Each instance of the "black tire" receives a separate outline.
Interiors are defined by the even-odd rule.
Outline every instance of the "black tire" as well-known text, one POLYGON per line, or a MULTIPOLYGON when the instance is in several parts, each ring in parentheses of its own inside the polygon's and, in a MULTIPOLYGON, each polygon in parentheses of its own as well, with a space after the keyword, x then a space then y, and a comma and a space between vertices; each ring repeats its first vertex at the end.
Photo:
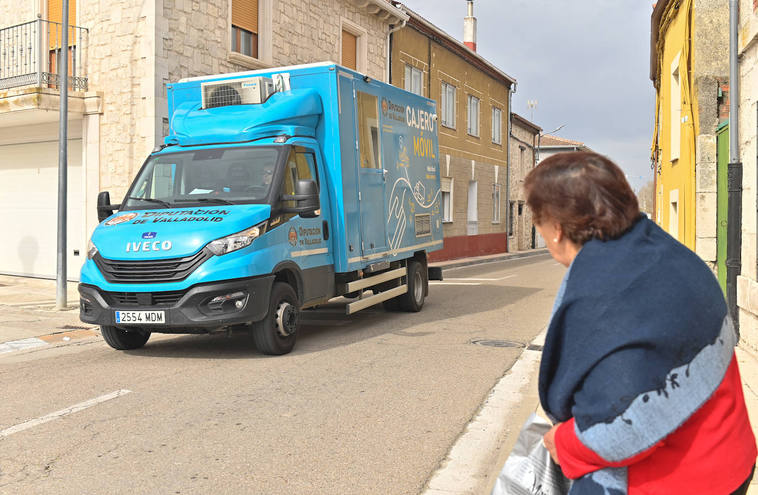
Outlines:
POLYGON ((427 292, 427 276, 424 269, 424 265, 417 261, 409 261, 407 267, 407 281, 408 291, 397 298, 400 309, 410 312, 418 312, 423 308, 425 296, 427 292))
POLYGON ((101 326, 101 334, 108 345, 117 350, 131 350, 140 348, 144 346, 150 337, 151 332, 135 329, 130 331, 114 326, 101 326))
POLYGON ((296 339, 300 313, 300 307, 297 295, 291 285, 281 282, 275 282, 271 293, 268 312, 264 319, 253 324, 252 336, 256 347, 261 353, 269 355, 282 355, 290 352, 294 347, 296 339))

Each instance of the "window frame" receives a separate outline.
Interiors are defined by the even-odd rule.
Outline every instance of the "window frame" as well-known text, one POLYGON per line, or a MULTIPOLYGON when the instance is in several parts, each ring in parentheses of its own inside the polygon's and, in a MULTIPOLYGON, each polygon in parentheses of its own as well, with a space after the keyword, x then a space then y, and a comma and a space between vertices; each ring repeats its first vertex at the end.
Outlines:
POLYGON ((471 136, 476 137, 480 137, 480 116, 481 100, 476 96, 469 94, 467 97, 467 133, 471 136), (475 116, 472 116, 472 111, 475 110, 475 116), (472 123, 477 127, 473 128, 472 123), (476 105, 472 105, 475 101, 476 105))
POLYGON ((368 50, 367 44, 368 32, 365 28, 346 18, 342 17, 340 20, 340 27, 338 43, 338 59, 342 64, 342 54, 343 38, 342 33, 345 31, 356 37, 356 71, 360 73, 365 74, 367 70, 368 50))
POLYGON ((258 33, 254 33, 257 39, 257 57, 250 56, 234 50, 233 39, 236 35, 232 21, 232 16, 233 0, 228 0, 228 10, 227 21, 228 31, 227 44, 227 61, 251 69, 256 69, 269 68, 273 66, 271 52, 272 54, 272 22, 273 0, 258 0, 258 33))
POLYGON ((424 96, 423 85, 423 71, 411 65, 406 63, 404 70, 404 89, 420 96, 424 96), (417 91, 414 91, 414 76, 418 76, 418 86, 417 91))
POLYGON ((440 125, 450 129, 456 129, 456 110, 457 88, 453 85, 442 80, 441 85, 441 95, 440 100, 441 114, 440 125), (447 90, 451 89, 452 99, 452 104, 450 101, 450 96, 447 90), (451 117, 452 122, 447 121, 447 117, 451 117), (452 115, 447 115, 449 113, 452 115))
POLYGON ((497 183, 493 183, 492 196, 493 205, 492 214, 492 224, 501 224, 501 194, 502 188, 501 184, 497 183))
POLYGON ((441 205, 442 223, 452 223, 454 220, 454 205, 453 201, 454 197, 454 177, 441 177, 441 205), (445 208, 445 197, 447 196, 448 211, 445 208))
POLYGON ((502 145, 502 116, 503 112, 501 108, 493 106, 492 109, 492 143, 498 145, 502 145), (497 119, 495 118, 497 113, 497 119))

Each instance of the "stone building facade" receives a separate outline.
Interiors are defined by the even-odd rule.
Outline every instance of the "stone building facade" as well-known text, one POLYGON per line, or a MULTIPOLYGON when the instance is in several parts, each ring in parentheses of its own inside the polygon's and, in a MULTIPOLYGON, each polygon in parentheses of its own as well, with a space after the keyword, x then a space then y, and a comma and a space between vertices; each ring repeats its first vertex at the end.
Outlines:
POLYGON ((510 151, 510 189, 508 209, 508 252, 530 249, 535 247, 536 233, 533 225, 532 214, 525 201, 524 182, 525 177, 536 165, 536 158, 537 140, 543 129, 516 113, 511 113, 510 151))
POLYGON ((753 351, 758 351, 758 283, 756 233, 758 229, 756 214, 756 190, 758 164, 755 159, 758 154, 757 116, 758 112, 758 7, 753 0, 739 0, 739 30, 738 45, 740 61, 739 66, 740 97, 739 102, 739 140, 740 158, 743 168, 742 184, 741 253, 741 272, 737 279, 737 302, 739 309, 739 319, 741 344, 749 346, 753 351))
MULTIPOLYGON (((257 8, 257 58, 233 50, 232 5, 243 0, 108 0, 104 1, 70 0, 73 14, 70 24, 83 27, 75 48, 80 55, 76 68, 87 88, 72 88, 70 95, 69 176, 70 217, 69 240, 69 278, 76 279, 89 234, 97 223, 95 203, 98 191, 109 190, 113 202, 119 202, 144 159, 168 132, 166 84, 187 77, 242 71, 331 60, 341 62, 343 38, 348 32, 355 45, 356 68, 374 79, 387 81, 387 50, 390 30, 409 18, 385 0, 244 0, 257 8)), ((0 72, 0 158, 6 150, 18 158, 13 162, 0 160, 0 176, 33 183, 33 170, 19 170, 18 161, 44 162, 44 173, 50 176, 42 202, 56 197, 53 174, 57 164, 54 155, 37 156, 34 144, 56 142, 60 92, 54 85, 32 82, 7 89, 8 74, 0 72)), ((0 273, 48 277, 54 275, 55 231, 53 222, 46 237, 19 223, 6 233, 20 241, 0 253, 0 273)), ((49 13, 60 7, 60 0, 25 1, 0 0, 0 41, 17 54, 44 38, 44 33, 31 34, 26 41, 14 42, 8 30, 13 24, 41 19, 47 21, 49 13)), ((43 50, 32 62, 43 72, 53 70, 43 50)), ((0 201, 0 211, 11 207, 0 201)))
POLYGON ((416 92, 437 102, 445 245, 443 250, 431 253, 431 259, 438 260, 505 252, 508 240, 506 231, 510 97, 516 81, 498 69, 464 44, 456 40, 399 2, 394 3, 409 16, 406 26, 392 34, 390 57, 391 84, 416 92))

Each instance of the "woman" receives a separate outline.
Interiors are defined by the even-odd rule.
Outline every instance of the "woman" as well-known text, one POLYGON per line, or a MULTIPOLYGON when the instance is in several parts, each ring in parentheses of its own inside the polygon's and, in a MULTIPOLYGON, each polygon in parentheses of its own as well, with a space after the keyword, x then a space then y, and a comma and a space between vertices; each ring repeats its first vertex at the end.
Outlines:
POLYGON ((525 189, 535 224, 554 259, 568 267, 554 307, 540 366, 539 390, 542 407, 557 424, 544 436, 545 445, 566 476, 575 480, 570 494, 677 494, 722 495, 745 493, 755 467, 756 445, 747 414, 734 350, 737 340, 720 287, 710 270, 698 257, 639 212, 638 203, 621 170, 607 158, 594 153, 577 152, 554 155, 540 163, 526 178, 525 189))

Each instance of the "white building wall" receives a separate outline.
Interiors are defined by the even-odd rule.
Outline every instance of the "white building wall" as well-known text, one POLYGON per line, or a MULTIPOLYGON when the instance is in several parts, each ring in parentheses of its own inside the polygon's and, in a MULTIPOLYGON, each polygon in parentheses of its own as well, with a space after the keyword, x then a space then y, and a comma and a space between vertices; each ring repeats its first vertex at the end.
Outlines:
POLYGON ((737 297, 740 310, 739 318, 742 344, 758 351, 758 284, 756 280, 756 155, 758 151, 758 142, 756 134, 758 107, 758 42, 758 15, 751 0, 740 0, 739 40, 740 58, 739 140, 741 161, 743 165, 742 218, 742 229, 741 274, 738 278, 737 297))

